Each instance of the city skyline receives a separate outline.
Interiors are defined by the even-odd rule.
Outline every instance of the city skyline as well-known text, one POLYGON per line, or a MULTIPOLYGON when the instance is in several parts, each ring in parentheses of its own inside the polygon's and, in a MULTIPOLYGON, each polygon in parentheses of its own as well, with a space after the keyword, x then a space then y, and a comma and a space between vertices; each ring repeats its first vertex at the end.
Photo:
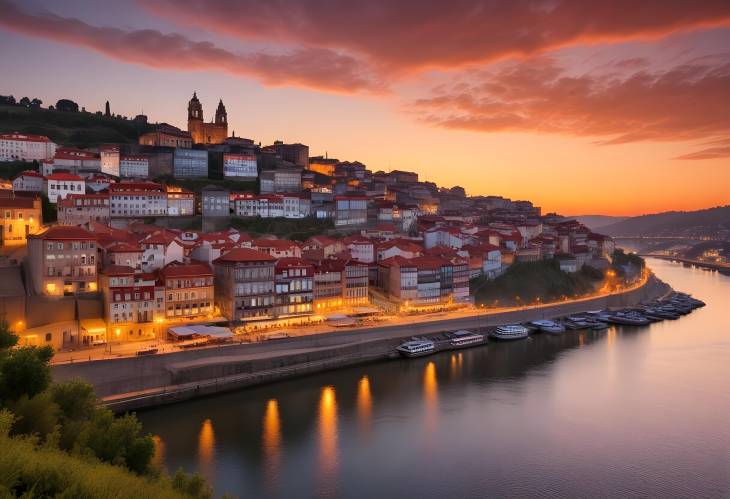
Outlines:
POLYGON ((724 2, 684 3, 646 2, 636 14, 627 18, 622 2, 584 12, 579 3, 563 2, 552 8, 535 9, 521 3, 441 15, 433 3, 406 10, 400 5, 378 2, 375 9, 323 9, 321 2, 304 2, 295 7, 274 3, 207 2, 203 11, 196 2, 136 2, 117 2, 102 11, 86 1, 65 2, 63 8, 44 1, 18 3, 0 1, 5 14, 0 23, 0 43, 9 48, 2 57, 9 68, 2 93, 43 98, 45 106, 69 97, 91 111, 102 110, 109 99, 113 112, 129 116, 144 112, 150 119, 185 127, 185 103, 196 90, 208 122, 222 97, 230 114, 229 131, 268 144, 277 139, 308 144, 311 154, 363 161, 371 170, 412 170, 442 186, 462 185, 470 195, 491 194, 531 200, 548 211, 575 214, 631 215, 677 209, 697 209, 729 203, 730 55, 722 49, 730 42, 730 5, 724 2), (595 17, 590 27, 577 32, 570 21, 587 16, 595 17), (455 35, 433 44, 434 37, 447 32, 455 35), (520 29, 523 37, 505 36, 520 29))

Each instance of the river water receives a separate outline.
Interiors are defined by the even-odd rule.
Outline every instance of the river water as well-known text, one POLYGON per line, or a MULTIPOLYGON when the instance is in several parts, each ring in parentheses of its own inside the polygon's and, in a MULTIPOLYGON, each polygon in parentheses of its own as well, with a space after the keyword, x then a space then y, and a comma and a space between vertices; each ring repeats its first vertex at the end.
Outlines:
POLYGON ((649 265, 664 281, 705 301, 708 305, 687 316, 641 328, 612 328, 605 332, 568 332, 557 338, 540 334, 524 341, 497 344, 424 358, 363 365, 151 410, 139 414, 146 430, 154 434, 159 447, 155 458, 169 470, 199 471, 213 484, 218 495, 228 492, 240 497, 352 497, 356 498, 531 497, 730 497, 730 276, 651 259, 649 265))

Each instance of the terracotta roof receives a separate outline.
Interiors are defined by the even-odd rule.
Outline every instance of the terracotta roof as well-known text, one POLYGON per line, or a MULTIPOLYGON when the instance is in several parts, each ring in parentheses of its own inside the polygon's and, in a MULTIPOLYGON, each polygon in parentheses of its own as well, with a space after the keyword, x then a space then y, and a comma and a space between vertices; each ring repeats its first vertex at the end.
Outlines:
POLYGON ((0 208, 21 208, 30 209, 34 208, 34 197, 0 197, 0 208))
POLYGON ((46 180, 55 180, 76 181, 84 181, 81 177, 73 174, 67 173, 54 173, 46 177, 46 180))
POLYGON ((229 252, 216 259, 213 263, 225 263, 248 262, 272 262, 276 260, 275 258, 265 253, 249 248, 234 248, 229 252))
POLYGON ((296 267, 296 268, 303 267, 312 267, 312 264, 301 258, 291 257, 287 257, 285 258, 281 258, 277 260, 276 267, 277 271, 281 269, 296 267))
POLYGON ((195 262, 187 264, 183 264, 176 262, 172 262, 160 270, 160 274, 166 278, 177 277, 186 277, 207 276, 212 275, 212 271, 207 263, 195 262))
POLYGON ((105 267, 102 271, 103 274, 110 275, 119 275, 134 274, 135 270, 131 267, 127 266, 115 265, 110 265, 105 267))
POLYGON ((265 247, 277 249, 281 250, 288 249, 294 247, 299 247, 298 243, 289 240, 269 239, 257 239, 253 241, 253 246, 258 247, 265 247))
POLYGON ((48 228, 46 231, 36 235, 32 235, 28 237, 36 237, 44 239, 61 240, 96 240, 96 236, 92 233, 80 227, 74 226, 69 226, 58 225, 48 228))
POLYGON ((49 138, 45 136, 40 135, 36 135, 15 133, 2 133, 0 136, 0 140, 28 141, 31 142, 51 142, 49 138))
POLYGON ((142 248, 137 244, 129 243, 130 242, 120 241, 122 242, 117 242, 106 250, 111 253, 136 252, 143 252, 142 248))
POLYGON ((391 267, 390 266, 408 267, 412 268, 416 268, 416 265, 412 263, 413 259, 407 259, 399 255, 391 257, 378 262, 379 265, 391 267))
POLYGON ((13 176, 13 180, 22 177, 26 176, 30 177, 43 178, 43 175, 36 171, 32 170, 26 170, 21 172, 14 177, 13 176))
POLYGON ((439 257, 431 256, 421 256, 410 259, 410 264, 420 269, 437 269, 450 264, 450 262, 439 257))

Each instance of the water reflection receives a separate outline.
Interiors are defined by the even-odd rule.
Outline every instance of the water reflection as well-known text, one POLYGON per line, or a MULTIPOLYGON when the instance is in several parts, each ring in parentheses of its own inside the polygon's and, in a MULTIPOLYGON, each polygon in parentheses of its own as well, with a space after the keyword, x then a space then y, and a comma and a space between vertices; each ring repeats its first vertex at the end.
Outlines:
POLYGON ((360 380, 358 384, 357 401, 357 407, 358 423, 360 436, 364 438, 368 436, 371 428, 372 410, 372 397, 369 378, 365 375, 360 380))
POLYGON ((199 432, 198 441, 198 466, 201 474, 207 479, 212 482, 214 478, 214 471, 215 435, 211 419, 205 419, 202 424, 199 432))
POLYGON ((327 386, 322 388, 319 404, 318 426, 319 440, 319 497, 335 497, 337 493, 338 449, 337 406, 334 386, 327 386))
POLYGON ((276 399, 270 399, 267 403, 263 419, 262 444, 263 466, 263 478, 264 486, 269 494, 273 494, 278 484, 279 477, 281 446, 281 424, 279 412, 278 403, 276 399))
POLYGON ((152 464, 154 467, 161 468, 164 466, 165 460, 165 443, 159 435, 153 435, 152 437, 154 445, 154 454, 152 460, 152 464))
POLYGON ((423 385, 425 409, 425 415, 426 429, 430 434, 436 427, 438 404, 438 387, 436 367, 433 361, 429 361, 424 370, 423 381, 423 385))

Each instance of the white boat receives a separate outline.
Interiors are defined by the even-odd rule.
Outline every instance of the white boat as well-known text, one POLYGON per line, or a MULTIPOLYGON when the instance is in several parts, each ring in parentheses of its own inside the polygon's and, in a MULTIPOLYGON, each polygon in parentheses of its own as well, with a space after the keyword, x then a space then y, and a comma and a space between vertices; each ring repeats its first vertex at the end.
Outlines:
POLYGON ((484 342, 486 336, 466 330, 459 330, 452 333, 449 344, 451 348, 463 348, 480 344, 484 342))
POLYGON ((435 352, 435 345, 433 341, 422 339, 413 339, 415 340, 410 340, 403 343, 396 349, 403 357, 416 357, 429 355, 435 352))
POLYGON ((560 334, 565 331, 565 327, 558 323, 551 320, 541 320, 535 320, 528 323, 533 326, 538 328, 541 332, 549 334, 560 334))
POLYGON ((507 325, 499 326, 490 333, 490 337, 500 340, 514 340, 527 338, 529 334, 528 328, 518 324, 513 325, 507 325))

